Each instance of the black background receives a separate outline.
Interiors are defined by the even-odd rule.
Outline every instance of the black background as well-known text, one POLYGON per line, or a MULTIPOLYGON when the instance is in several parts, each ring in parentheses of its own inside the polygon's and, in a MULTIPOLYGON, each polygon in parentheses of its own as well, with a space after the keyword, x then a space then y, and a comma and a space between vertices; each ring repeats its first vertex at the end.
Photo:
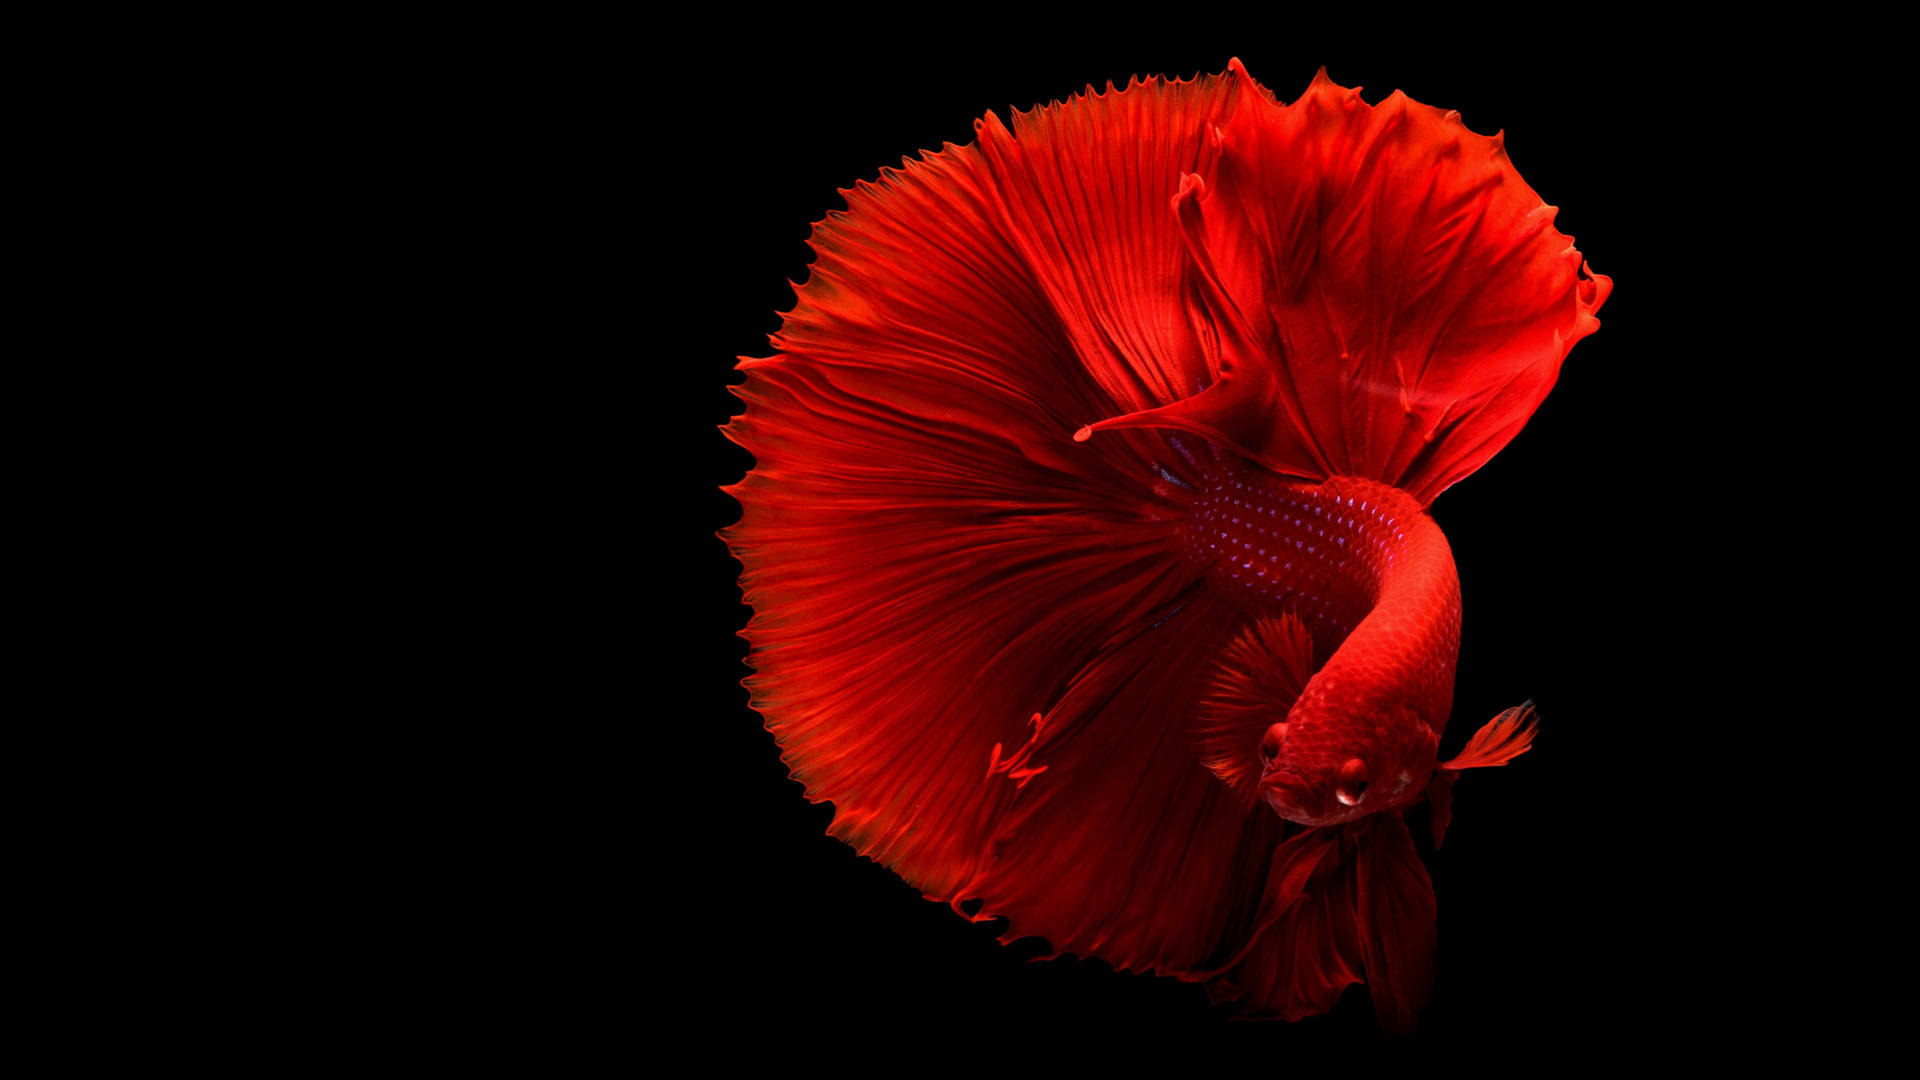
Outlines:
POLYGON ((693 572, 676 585, 692 665, 671 675, 690 689, 671 719, 697 758, 674 829, 691 854, 658 880, 676 893, 667 923, 687 1009, 751 1019, 749 1031, 868 1046, 888 1033, 918 1032, 968 1061, 1035 1043, 1209 1027, 1214 1041, 1259 1047, 1377 1039, 1365 988, 1352 988, 1332 1015, 1298 1024, 1233 1024, 1195 985, 1113 972, 1097 959, 1030 963, 1036 943, 1000 946, 990 925, 971 925, 824 833, 832 810, 805 802, 737 681, 745 674, 738 567, 712 533, 739 515, 719 486, 740 479, 751 460, 715 430, 740 407, 727 389, 736 355, 761 355, 807 268, 809 224, 844 204, 835 191, 942 141, 970 142, 974 119, 1139 75, 1220 72, 1233 54, 1284 101, 1297 97, 1320 65, 1373 102, 1398 87, 1420 102, 1458 110, 1473 131, 1505 130, 1512 160, 1593 265, 1616 282, 1599 331, 1573 349, 1556 389, 1512 445, 1432 507, 1456 554, 1466 604, 1456 699, 1443 757, 1498 711, 1531 697, 1544 717, 1536 748, 1509 768, 1470 773, 1457 785, 1453 831, 1430 865, 1440 905, 1439 980, 1418 1040, 1477 1047, 1536 1038, 1577 1053, 1699 1030, 1727 989, 1715 959, 1726 916, 1711 906, 1719 812, 1685 796, 1701 781, 1686 749, 1703 721, 1675 700, 1712 645, 1697 616, 1720 595, 1714 560, 1697 556, 1719 510, 1680 490, 1716 457, 1701 309, 1710 287, 1699 207, 1728 193, 1726 133, 1696 122, 1670 80, 1679 71, 1706 95, 1731 77, 1677 47, 1532 41, 1525 47, 1379 46, 1361 32, 1307 36, 1276 26, 1187 46, 1154 34, 1125 46, 979 30, 876 44, 829 28, 803 32, 791 43, 729 44, 681 82, 691 106, 676 115, 660 224, 675 234, 667 317, 694 328, 658 367, 670 369, 688 430, 671 468, 697 478, 693 572))

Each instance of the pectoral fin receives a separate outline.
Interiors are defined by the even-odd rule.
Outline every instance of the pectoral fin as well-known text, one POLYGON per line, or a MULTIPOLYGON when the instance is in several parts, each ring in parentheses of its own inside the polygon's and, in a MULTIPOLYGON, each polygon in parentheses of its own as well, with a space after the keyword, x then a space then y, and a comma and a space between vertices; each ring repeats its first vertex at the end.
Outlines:
POLYGON ((1462 769, 1502 766, 1529 749, 1538 729, 1538 714, 1531 700, 1521 706, 1505 710, 1474 734, 1459 756, 1436 767, 1426 793, 1431 809, 1431 824, 1436 850, 1441 844, 1451 816, 1451 788, 1462 769))
POLYGON ((1538 728, 1538 714, 1530 700, 1521 706, 1505 710, 1475 733, 1459 756, 1438 766, 1441 770, 1456 772, 1469 768, 1502 766, 1529 749, 1538 728))

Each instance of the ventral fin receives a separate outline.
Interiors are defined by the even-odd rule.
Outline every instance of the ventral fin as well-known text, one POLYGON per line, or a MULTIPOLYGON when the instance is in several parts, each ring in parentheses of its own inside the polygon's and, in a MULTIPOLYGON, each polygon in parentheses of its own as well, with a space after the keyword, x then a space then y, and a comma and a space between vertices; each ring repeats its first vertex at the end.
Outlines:
MULTIPOLYGON (((1284 957, 1293 941, 1283 936, 1277 940, 1265 940, 1269 932, 1290 914, 1318 877, 1326 877, 1323 865, 1330 868, 1338 865, 1341 833, 1336 829, 1309 828, 1290 837, 1275 848, 1269 863, 1269 871, 1259 904, 1257 921, 1241 946, 1223 962, 1204 974, 1210 977, 1223 976, 1263 947, 1284 946, 1277 951, 1284 957)), ((1329 999, 1324 1006, 1332 1007, 1329 999)))
POLYGON ((1393 1035, 1411 1033, 1430 995, 1434 978, 1437 935, 1437 908, 1433 886, 1400 813, 1378 813, 1358 837, 1355 900, 1366 980, 1382 1027, 1393 1035))
POLYGON ((1445 833, 1450 823, 1451 813, 1451 790, 1457 774, 1441 769, 1436 769, 1425 793, 1430 806, 1430 819, 1433 843, 1437 851, 1442 846, 1445 833))

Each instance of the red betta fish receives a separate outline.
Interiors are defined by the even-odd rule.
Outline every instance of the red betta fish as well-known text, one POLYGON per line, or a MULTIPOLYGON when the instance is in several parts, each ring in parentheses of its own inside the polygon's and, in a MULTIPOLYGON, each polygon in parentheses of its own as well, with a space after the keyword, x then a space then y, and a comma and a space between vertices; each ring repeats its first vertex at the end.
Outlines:
POLYGON ((1438 843, 1458 772, 1508 762, 1533 739, 1531 708, 1503 712, 1449 762, 1437 762, 1459 655, 1460 587, 1449 545, 1426 507, 1514 438, 1609 294, 1493 138, 1396 91, 1376 106, 1321 74, 1285 105, 1233 61, 1221 76, 1140 81, 976 125, 977 136, 856 185, 811 235, 815 263, 766 358, 742 358, 744 412, 724 429, 757 463, 732 492, 744 515, 722 535, 745 569, 751 696, 809 799, 836 805, 832 833, 955 910, 1117 967, 1201 982, 1251 1015, 1294 1019, 1329 1010, 1347 985, 1365 982, 1387 1029, 1410 1030, 1431 992, 1436 898, 1402 813, 1427 798, 1438 843))

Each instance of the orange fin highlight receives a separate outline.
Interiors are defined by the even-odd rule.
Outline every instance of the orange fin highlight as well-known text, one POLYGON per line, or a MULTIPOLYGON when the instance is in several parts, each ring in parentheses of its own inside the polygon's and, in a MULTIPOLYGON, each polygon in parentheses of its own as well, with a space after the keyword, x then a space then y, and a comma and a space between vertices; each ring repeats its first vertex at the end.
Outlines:
POLYGON ((1438 766, 1441 770, 1455 772, 1470 768, 1502 766, 1529 749, 1538 729, 1538 713, 1530 700, 1521 706, 1505 710, 1480 729, 1457 757, 1438 766))
POLYGON ((1431 810, 1431 829, 1436 850, 1441 846, 1451 818, 1451 789, 1461 770, 1470 768, 1502 766, 1529 749, 1538 729, 1538 713, 1530 700, 1521 706, 1503 711, 1474 734, 1460 755, 1436 768, 1426 792, 1431 810))

